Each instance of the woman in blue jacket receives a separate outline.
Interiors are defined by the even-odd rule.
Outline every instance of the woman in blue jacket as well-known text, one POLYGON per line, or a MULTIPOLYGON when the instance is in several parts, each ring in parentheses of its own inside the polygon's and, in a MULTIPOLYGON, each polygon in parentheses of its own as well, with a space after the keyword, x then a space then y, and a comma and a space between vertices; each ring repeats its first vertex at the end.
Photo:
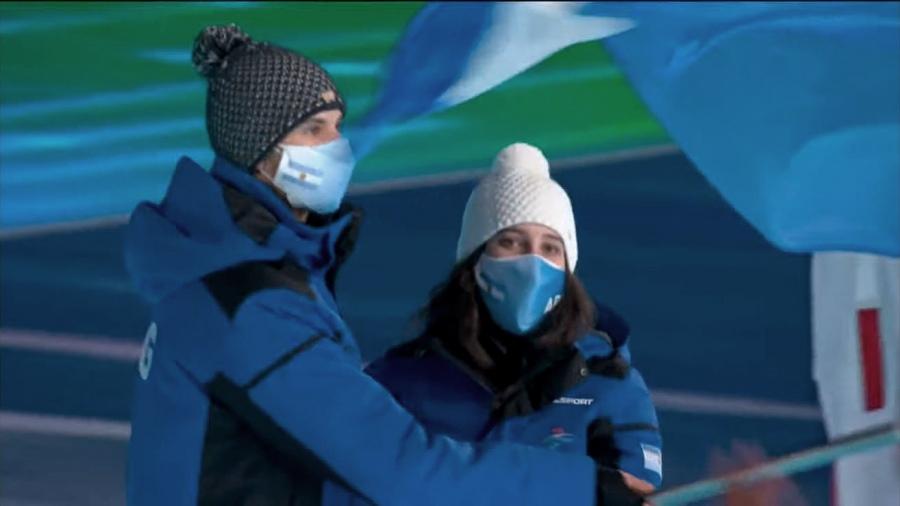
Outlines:
POLYGON ((539 150, 526 144, 513 144, 499 153, 492 172, 473 190, 465 209, 457 251, 458 262, 446 282, 437 288, 423 311, 424 330, 417 339, 393 349, 367 368, 427 428, 463 441, 514 441, 564 452, 590 455, 604 467, 620 470, 630 488, 645 494, 660 486, 662 477, 661 442, 655 410, 643 378, 630 363, 625 322, 611 310, 593 303, 574 273, 578 258, 576 231, 570 201, 564 190, 549 177, 549 164, 539 150))

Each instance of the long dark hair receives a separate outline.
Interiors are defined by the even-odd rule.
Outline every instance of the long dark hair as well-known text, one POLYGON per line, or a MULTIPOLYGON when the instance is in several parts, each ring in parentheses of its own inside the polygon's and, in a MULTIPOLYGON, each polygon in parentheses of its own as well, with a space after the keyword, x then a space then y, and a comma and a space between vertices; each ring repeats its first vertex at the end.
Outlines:
MULTIPOLYGON (((475 279, 474 268, 484 249, 483 245, 465 259, 454 266, 447 279, 433 289, 429 300, 418 313, 418 320, 422 326, 420 338, 435 338, 450 349, 462 351, 479 367, 488 369, 496 365, 483 346, 480 338, 486 332, 502 332, 493 322, 481 299, 475 279)), ((564 293, 560 301, 537 328, 524 338, 533 340, 535 346, 550 349, 568 346, 575 342, 594 326, 596 318, 596 308, 585 288, 575 275, 567 271, 564 293)))

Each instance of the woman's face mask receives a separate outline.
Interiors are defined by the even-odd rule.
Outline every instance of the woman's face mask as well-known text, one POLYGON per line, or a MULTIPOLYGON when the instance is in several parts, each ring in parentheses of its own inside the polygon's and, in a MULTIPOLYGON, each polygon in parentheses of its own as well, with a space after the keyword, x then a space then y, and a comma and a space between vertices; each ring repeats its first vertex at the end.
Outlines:
POLYGON ((475 266, 475 278, 481 292, 483 300, 495 323, 506 331, 522 336, 533 330, 550 310, 552 310, 562 297, 565 286, 565 269, 553 264, 540 256, 531 254, 502 258, 495 258, 483 253, 475 266))
POLYGON ((332 213, 338 209, 345 194, 355 166, 355 162, 349 142, 345 138, 341 137, 330 142, 315 146, 281 145, 282 156, 272 183, 285 193, 290 204, 297 208, 304 208, 320 214, 332 213))

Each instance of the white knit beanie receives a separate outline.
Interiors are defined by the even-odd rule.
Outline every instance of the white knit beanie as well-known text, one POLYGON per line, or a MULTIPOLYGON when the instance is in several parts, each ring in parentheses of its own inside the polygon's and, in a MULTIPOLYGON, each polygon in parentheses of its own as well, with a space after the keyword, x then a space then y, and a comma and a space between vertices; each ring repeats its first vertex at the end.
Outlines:
POLYGON ((527 223, 533 223, 546 226, 557 232, 563 240, 570 271, 574 272, 578 257, 576 230, 570 199, 564 190, 550 178, 548 162, 539 148, 523 143, 516 143, 505 148, 497 155, 491 173, 484 178, 473 191, 465 207, 457 250, 457 261, 464 259, 499 231, 511 226, 527 223))

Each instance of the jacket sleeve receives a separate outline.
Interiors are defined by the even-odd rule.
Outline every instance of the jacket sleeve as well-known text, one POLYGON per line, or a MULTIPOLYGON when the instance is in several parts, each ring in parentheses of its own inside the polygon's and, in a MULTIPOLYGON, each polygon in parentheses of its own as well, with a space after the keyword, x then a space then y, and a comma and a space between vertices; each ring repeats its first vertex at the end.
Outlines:
POLYGON ((376 381, 386 389, 394 398, 397 403, 412 413, 417 413, 415 404, 410 403, 411 400, 407 394, 407 388, 403 388, 408 385, 406 379, 397 375, 389 359, 385 357, 381 357, 368 364, 365 368, 365 373, 376 381))
POLYGON ((612 395, 606 395, 613 407, 608 413, 594 420, 588 428, 588 452, 599 464, 620 469, 659 488, 662 482, 662 441, 655 408, 644 380, 636 369, 632 368, 623 380, 607 380, 614 386, 612 395))
POLYGON ((590 458, 520 445, 470 445, 427 432, 383 387, 363 372, 358 357, 348 349, 340 331, 316 303, 296 297, 288 301, 277 290, 264 292, 246 301, 233 320, 232 329, 225 339, 225 358, 216 379, 221 399, 263 439, 275 444, 292 459, 321 468, 325 479, 333 481, 382 506, 418 504, 440 505, 550 504, 593 505, 595 501, 596 465, 590 458))

